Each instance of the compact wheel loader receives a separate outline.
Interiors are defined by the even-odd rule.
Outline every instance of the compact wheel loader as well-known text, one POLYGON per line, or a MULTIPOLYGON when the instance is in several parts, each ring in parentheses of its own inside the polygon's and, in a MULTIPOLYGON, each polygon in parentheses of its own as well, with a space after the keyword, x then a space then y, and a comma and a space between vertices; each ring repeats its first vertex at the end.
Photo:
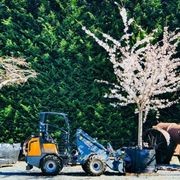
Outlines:
POLYGON ((39 130, 39 134, 36 136, 32 135, 31 137, 26 140, 23 146, 23 151, 27 165, 26 169, 29 170, 33 168, 33 166, 40 168, 44 175, 56 175, 60 173, 64 166, 71 165, 81 165, 83 170, 89 175, 98 176, 104 173, 107 166, 111 169, 125 175, 124 158, 124 153, 119 149, 115 151, 109 143, 107 148, 97 142, 97 140, 91 137, 81 129, 77 129, 76 133, 75 148, 73 148, 72 142, 70 145, 70 132, 69 121, 65 113, 47 112, 41 112, 40 115, 39 130), (59 130, 54 133, 51 133, 50 128, 56 128, 52 122, 59 125, 59 130), (53 117, 58 117, 58 121, 54 121, 53 117), (56 139, 59 143, 54 140, 56 139))

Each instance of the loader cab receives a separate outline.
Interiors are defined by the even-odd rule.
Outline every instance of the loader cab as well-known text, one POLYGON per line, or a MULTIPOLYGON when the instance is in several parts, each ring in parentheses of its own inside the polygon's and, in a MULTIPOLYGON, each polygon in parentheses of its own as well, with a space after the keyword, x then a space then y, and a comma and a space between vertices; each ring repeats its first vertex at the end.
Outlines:
POLYGON ((57 144, 59 154, 62 155, 67 155, 69 152, 69 138, 70 134, 69 119, 68 119, 66 114, 62 113, 50 112, 42 112, 40 113, 39 130, 39 136, 41 137, 42 143, 52 143, 57 144))

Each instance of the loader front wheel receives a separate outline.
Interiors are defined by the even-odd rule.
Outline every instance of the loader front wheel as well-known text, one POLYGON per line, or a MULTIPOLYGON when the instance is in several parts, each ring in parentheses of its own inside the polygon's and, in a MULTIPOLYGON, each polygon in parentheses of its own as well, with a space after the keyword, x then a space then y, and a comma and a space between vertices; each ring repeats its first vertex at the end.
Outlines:
POLYGON ((62 170, 63 166, 61 159, 60 160, 57 156, 53 155, 49 155, 45 156, 42 160, 41 165, 41 169, 44 175, 54 175, 52 176, 56 175, 62 170))
POLYGON ((99 176, 105 172, 106 167, 105 163, 102 159, 102 158, 96 155, 91 156, 88 160, 87 160, 85 168, 86 172, 90 175, 97 176, 99 176))

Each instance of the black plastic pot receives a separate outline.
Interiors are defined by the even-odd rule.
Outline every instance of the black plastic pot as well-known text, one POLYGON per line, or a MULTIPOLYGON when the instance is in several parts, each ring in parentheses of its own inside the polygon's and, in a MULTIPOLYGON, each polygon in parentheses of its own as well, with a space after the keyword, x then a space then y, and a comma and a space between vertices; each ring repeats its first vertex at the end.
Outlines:
POLYGON ((140 173, 145 172, 151 172, 156 171, 156 163, 155 150, 153 149, 141 149, 134 147, 129 147, 131 148, 126 148, 125 151, 127 155, 126 170, 126 172, 140 173))

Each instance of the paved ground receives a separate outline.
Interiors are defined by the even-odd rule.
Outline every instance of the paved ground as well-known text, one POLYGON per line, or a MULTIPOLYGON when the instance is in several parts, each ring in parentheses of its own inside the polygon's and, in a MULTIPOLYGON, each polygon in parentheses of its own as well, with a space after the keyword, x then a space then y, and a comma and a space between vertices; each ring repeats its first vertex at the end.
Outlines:
POLYGON ((153 173, 133 174, 128 174, 128 172, 125 176, 121 176, 111 171, 107 170, 104 175, 99 176, 101 177, 96 177, 88 176, 84 173, 80 166, 68 167, 64 167, 60 175, 52 177, 42 176, 41 171, 36 168, 31 169, 33 170, 27 171, 25 169, 26 165, 25 162, 17 162, 16 164, 11 167, 4 167, 0 168, 0 179, 7 180, 32 180, 36 179, 41 180, 45 179, 47 180, 51 179, 56 180, 103 180, 152 180, 179 180, 180 178, 180 168, 175 171, 165 170, 160 170, 159 169, 157 173, 153 173))

